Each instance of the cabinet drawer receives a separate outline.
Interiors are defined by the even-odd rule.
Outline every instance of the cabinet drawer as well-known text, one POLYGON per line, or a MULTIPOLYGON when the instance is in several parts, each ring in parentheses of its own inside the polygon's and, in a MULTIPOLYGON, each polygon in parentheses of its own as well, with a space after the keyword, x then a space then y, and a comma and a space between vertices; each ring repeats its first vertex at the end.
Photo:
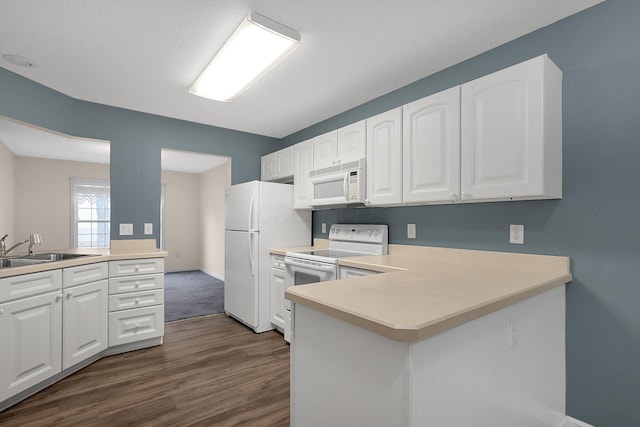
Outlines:
POLYGON ((163 304, 164 300, 164 294, 163 290, 149 290, 151 291, 134 292, 112 295, 109 296, 109 310, 110 312, 128 309, 138 308, 163 304))
POLYGON ((27 274, 0 279, 0 303, 17 299, 31 296, 61 289, 62 285, 62 270, 57 269, 41 272, 27 274))
POLYGON ((107 279, 109 275, 109 269, 108 262, 102 262, 100 263, 90 264, 67 268, 63 269, 63 287, 67 288, 83 284, 107 279))
POLYGON ((277 268, 280 269, 285 269, 284 258, 284 256, 278 255, 271 255, 271 267, 277 268))
POLYGON ((147 275, 143 275, 124 277, 109 278, 109 294, 116 294, 128 292, 147 291, 157 289, 163 289, 164 281, 164 274, 151 274, 147 275))
POLYGON ((155 306, 121 311, 109 313, 109 347, 158 337, 163 336, 164 332, 164 305, 155 306))
POLYGON ((109 261, 109 276, 112 277, 134 275, 142 274, 163 273, 164 271, 164 258, 150 258, 148 259, 137 259, 113 261, 109 261))

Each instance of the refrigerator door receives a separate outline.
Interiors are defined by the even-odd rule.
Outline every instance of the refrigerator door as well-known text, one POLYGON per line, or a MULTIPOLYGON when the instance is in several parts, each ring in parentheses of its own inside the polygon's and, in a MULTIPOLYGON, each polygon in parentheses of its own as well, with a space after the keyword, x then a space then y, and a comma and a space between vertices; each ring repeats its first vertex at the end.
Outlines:
POLYGON ((225 312, 246 324, 254 328, 258 326, 258 307, 259 259, 258 255, 259 239, 259 234, 255 232, 225 231, 225 270, 224 303, 225 312))
POLYGON ((259 230, 259 220, 260 184, 258 180, 240 184, 227 187, 225 194, 225 230, 255 231, 259 230))

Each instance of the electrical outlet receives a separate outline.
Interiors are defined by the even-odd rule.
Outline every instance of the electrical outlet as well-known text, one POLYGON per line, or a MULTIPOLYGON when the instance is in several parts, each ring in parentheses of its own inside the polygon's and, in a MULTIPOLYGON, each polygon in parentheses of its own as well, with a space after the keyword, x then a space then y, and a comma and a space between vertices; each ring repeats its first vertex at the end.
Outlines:
POLYGON ((524 244, 524 225, 520 225, 512 224, 510 226, 510 234, 509 243, 514 244, 524 244))
POLYGON ((416 224, 407 224, 407 238, 414 239, 416 238, 416 224))
POLYGON ((144 226, 144 234, 147 235, 152 235, 153 233, 153 224, 151 223, 145 223, 144 226))
POLYGON ((327 231, 327 225, 326 223, 322 223, 321 228, 322 226, 322 228, 321 232, 324 233, 328 232, 327 231))

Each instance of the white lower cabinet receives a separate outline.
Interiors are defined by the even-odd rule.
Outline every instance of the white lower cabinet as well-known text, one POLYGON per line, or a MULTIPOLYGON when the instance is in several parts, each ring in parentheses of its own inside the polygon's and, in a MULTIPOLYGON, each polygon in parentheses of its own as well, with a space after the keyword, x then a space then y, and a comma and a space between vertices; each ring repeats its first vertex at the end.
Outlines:
POLYGON ((108 306, 108 263, 104 262, 63 269, 63 370, 103 351, 108 347, 108 326, 107 322, 108 306))
POLYGON ((284 288, 285 276, 284 257, 280 255, 271 255, 271 277, 270 281, 271 291, 271 323, 278 328, 284 330, 285 323, 284 294, 285 286, 284 288))
MULTIPOLYGON (((98 356, 110 347, 164 336, 164 307, 163 303, 164 259, 154 258, 92 263, 79 266, 14 276, 0 279, 0 410, 16 402, 20 393, 24 395, 45 387, 58 374, 64 375, 63 371, 73 372, 73 367, 93 356, 98 356)), ((148 346, 148 342, 137 346, 128 347, 125 351, 148 346)))
MULTIPOLYGON (((62 304, 60 290, 0 304, 0 339, 2 343, 0 347, 0 402, 13 396, 61 372, 62 346, 62 304)), ((58 287, 61 283, 61 275, 59 275, 58 287)))
POLYGON ((109 266, 110 275, 109 282, 109 343, 110 347, 164 336, 164 260, 160 258, 155 259, 110 261, 109 266))

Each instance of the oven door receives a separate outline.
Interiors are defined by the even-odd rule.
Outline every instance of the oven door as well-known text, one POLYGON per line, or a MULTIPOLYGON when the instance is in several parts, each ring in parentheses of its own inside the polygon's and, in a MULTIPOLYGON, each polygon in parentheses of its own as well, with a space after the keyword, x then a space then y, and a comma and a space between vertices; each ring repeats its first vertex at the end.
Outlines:
MULTIPOLYGON (((337 264, 314 261, 292 257, 285 256, 284 260, 285 266, 285 277, 284 286, 285 290, 291 286, 335 280, 337 279, 337 264)), ((284 338, 288 343, 291 339, 292 329, 291 302, 285 298, 284 303, 285 313, 284 338)))

